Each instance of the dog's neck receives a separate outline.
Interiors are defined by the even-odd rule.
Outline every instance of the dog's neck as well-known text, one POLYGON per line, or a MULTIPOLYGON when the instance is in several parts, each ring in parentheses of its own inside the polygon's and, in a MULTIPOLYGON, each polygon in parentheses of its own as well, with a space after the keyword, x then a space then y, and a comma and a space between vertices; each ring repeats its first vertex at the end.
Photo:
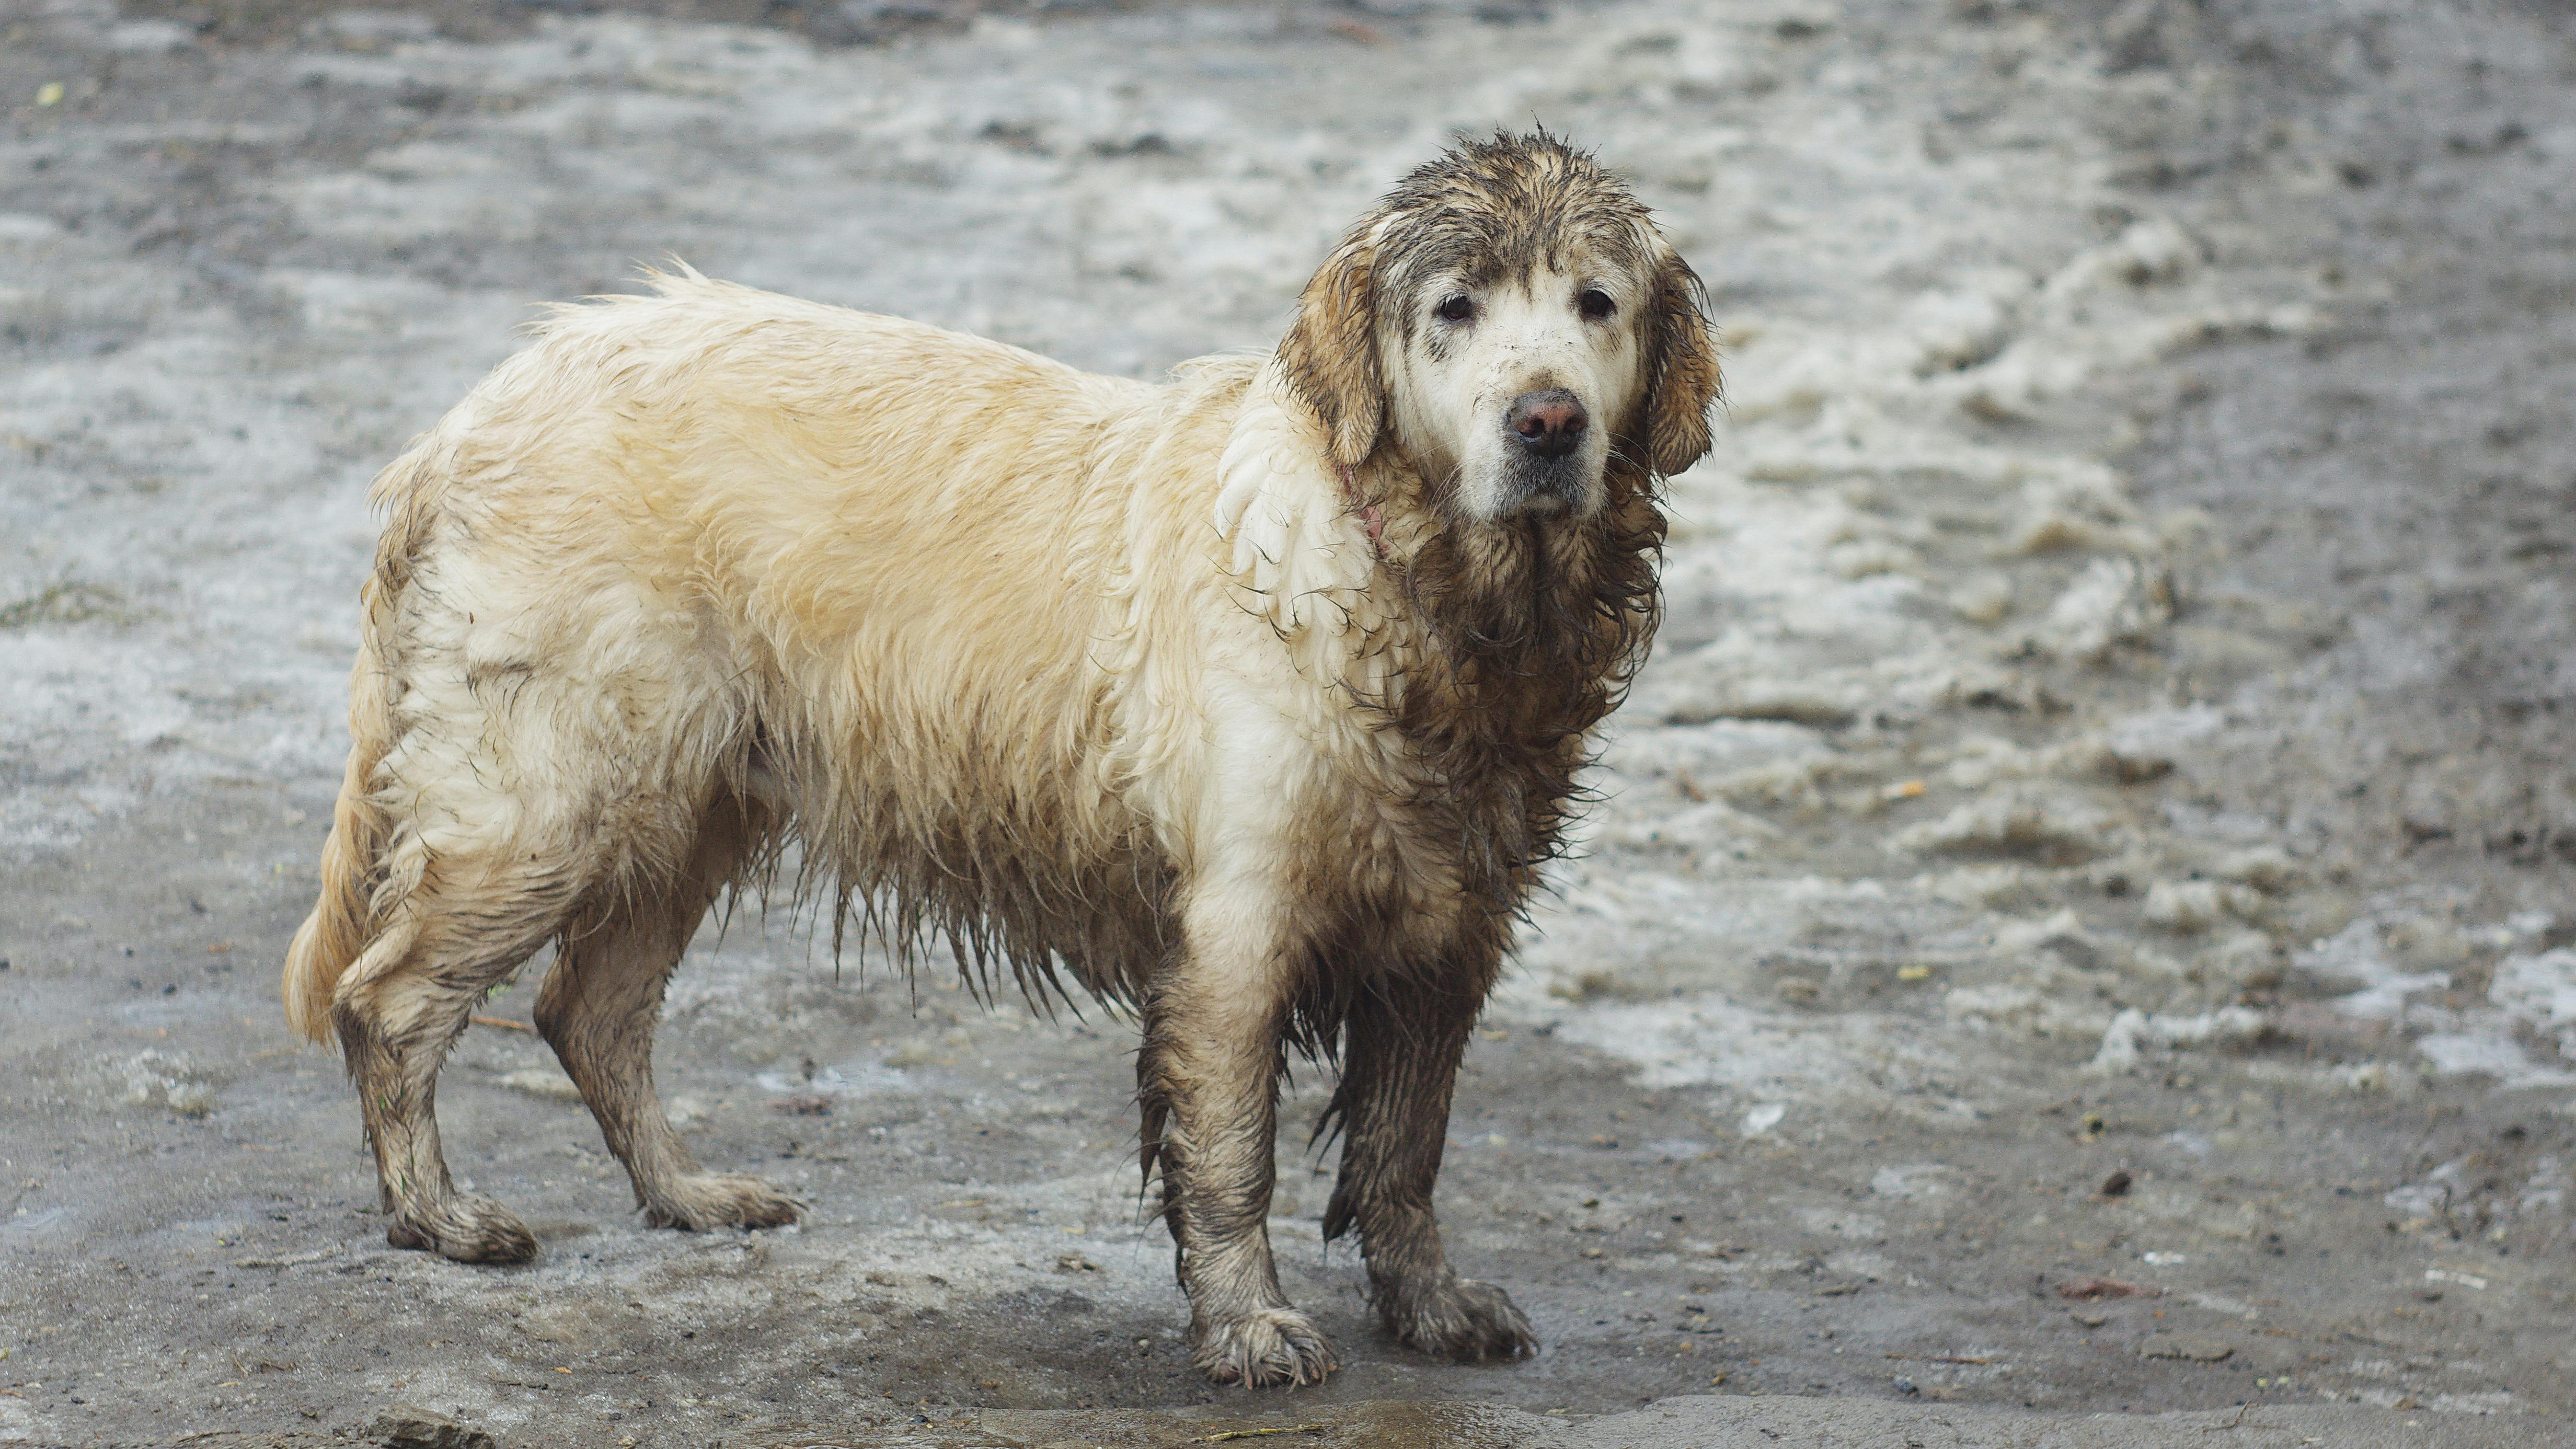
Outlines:
POLYGON ((1220 465, 1214 524, 1229 545, 1231 570, 1255 606, 1294 649, 1310 634, 1346 632, 1355 612, 1372 617, 1383 613, 1389 557, 1406 542, 1402 528, 1390 540, 1388 506, 1394 501, 1389 462, 1375 457, 1347 469, 1332 461, 1325 432, 1287 386, 1275 362, 1262 368, 1246 389, 1220 465))

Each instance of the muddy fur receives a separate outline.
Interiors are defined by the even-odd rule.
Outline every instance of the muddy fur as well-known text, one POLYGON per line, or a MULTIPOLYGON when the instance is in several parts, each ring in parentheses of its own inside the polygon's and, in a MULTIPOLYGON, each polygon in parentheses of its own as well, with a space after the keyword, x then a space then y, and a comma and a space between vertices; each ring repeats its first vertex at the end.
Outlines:
POLYGON ((1404 1343, 1460 1358, 1512 1357, 1535 1342, 1507 1295, 1450 1269, 1431 1209, 1456 1065, 1543 863, 1561 850, 1594 728, 1617 702, 1656 623, 1657 478, 1701 457, 1718 376, 1695 280, 1626 189, 1589 159, 1544 134, 1466 143, 1409 177, 1331 253, 1276 353, 1191 362, 1159 386, 1091 376, 984 340, 672 274, 651 295, 564 309, 378 480, 388 523, 366 592, 348 769, 314 911, 289 950, 284 999, 300 1031, 338 1040, 361 1102, 395 1242, 474 1262, 526 1259, 534 1240, 503 1207, 454 1189, 437 1141, 435 1078, 474 1001, 551 941, 558 951, 535 1014, 656 1224, 696 1229, 789 1222, 798 1206, 758 1180, 704 1173, 662 1116, 649 1059, 665 982, 711 903, 796 861, 799 888, 906 959, 935 950, 983 990, 1086 991, 1139 1014, 1142 1145, 1192 1308, 1195 1362, 1217 1381, 1296 1384, 1331 1373, 1335 1350, 1280 1291, 1266 1236, 1278 1083, 1290 1049, 1342 1066, 1327 1124, 1345 1139, 1327 1232, 1358 1231, 1380 1316, 1404 1343), (1544 453, 1506 423, 1515 398, 1572 399, 1564 446, 1544 453))

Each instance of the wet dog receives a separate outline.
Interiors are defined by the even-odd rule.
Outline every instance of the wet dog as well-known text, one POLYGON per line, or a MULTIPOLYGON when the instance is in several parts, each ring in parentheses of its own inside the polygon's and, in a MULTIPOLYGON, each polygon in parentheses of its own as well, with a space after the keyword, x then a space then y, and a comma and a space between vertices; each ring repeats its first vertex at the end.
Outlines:
POLYGON ((649 1056, 665 983, 709 906, 729 888, 771 880, 782 858, 905 955, 932 942, 1035 993, 1079 987, 1136 1012, 1144 1168, 1158 1178, 1201 1369, 1219 1382, 1305 1383, 1334 1370, 1334 1349, 1280 1291, 1267 1239, 1277 1088, 1288 1050, 1339 1063, 1326 1125, 1344 1140, 1325 1233, 1358 1232, 1376 1312, 1403 1343, 1468 1360, 1528 1352, 1532 1331, 1504 1292, 1453 1271, 1432 1214, 1455 1070, 1542 865, 1563 847, 1579 770, 1653 633, 1663 524, 1656 481, 1704 455, 1719 376, 1697 280, 1625 185, 1543 133, 1462 144, 1404 179, 1330 254, 1274 353, 1194 361, 1157 386, 1089 375, 994 342, 681 275, 656 277, 653 295, 564 308, 379 478, 388 521, 364 595, 349 760, 313 912, 291 945, 283 987, 290 1022, 315 1040, 336 1037, 358 1095, 395 1243, 470 1261, 522 1261, 535 1243, 508 1210, 452 1185, 434 1118, 435 1077, 476 1002, 550 942, 557 950, 534 1013, 656 1224, 696 1229, 788 1223, 798 1206, 759 1179, 702 1172, 658 1105, 649 1056))

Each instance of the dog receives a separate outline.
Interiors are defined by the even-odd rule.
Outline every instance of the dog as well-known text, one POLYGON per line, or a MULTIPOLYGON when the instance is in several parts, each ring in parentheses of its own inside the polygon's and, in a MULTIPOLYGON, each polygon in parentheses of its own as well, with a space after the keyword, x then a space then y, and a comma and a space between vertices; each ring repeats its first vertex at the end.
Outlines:
POLYGON ((358 1096, 394 1244, 473 1263, 527 1260, 536 1244, 516 1216, 450 1182, 433 1107, 437 1074, 478 1000, 553 943, 533 1019, 586 1100, 650 1224, 691 1229, 784 1225, 800 1206, 757 1178, 703 1172, 658 1105, 649 1055, 666 981, 711 904, 782 869, 821 892, 906 957, 943 942, 980 982, 1094 993, 1138 1018, 1142 1156, 1191 1309, 1193 1364, 1217 1383, 1308 1384, 1337 1368, 1335 1348, 1280 1290, 1267 1237, 1278 1085, 1291 1049, 1340 1068, 1320 1131, 1343 1139, 1325 1235, 1359 1234, 1374 1311, 1402 1344, 1464 1361, 1530 1353, 1534 1334, 1505 1291, 1452 1269, 1432 1212, 1455 1071, 1544 864, 1563 850, 1597 727, 1622 696, 1659 618, 1660 481, 1705 455, 1720 376, 1701 283, 1624 183, 1546 132, 1463 141, 1408 176, 1329 253, 1274 352, 1198 359, 1157 385, 1091 375, 996 342, 670 272, 641 294, 564 307, 378 478, 386 523, 363 599, 348 761, 311 914, 291 944, 282 984, 290 1024, 339 1047, 358 1096))

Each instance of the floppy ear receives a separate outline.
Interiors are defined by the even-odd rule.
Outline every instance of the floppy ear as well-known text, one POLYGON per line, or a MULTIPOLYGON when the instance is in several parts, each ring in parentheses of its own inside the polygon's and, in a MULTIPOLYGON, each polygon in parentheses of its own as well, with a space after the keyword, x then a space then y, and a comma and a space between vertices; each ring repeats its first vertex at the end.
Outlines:
POLYGON ((1691 467, 1713 447, 1707 412, 1720 394, 1722 383, 1713 334, 1703 308, 1704 289, 1697 275, 1669 246, 1663 248, 1654 283, 1654 314, 1648 338, 1650 361, 1645 420, 1647 455, 1653 474, 1670 477, 1691 467))
POLYGON ((1291 388, 1324 427, 1334 465, 1357 468, 1374 448, 1383 418, 1383 382, 1374 339, 1373 304, 1377 227, 1366 222, 1347 235, 1302 291, 1296 319, 1278 346, 1276 357, 1291 388))

